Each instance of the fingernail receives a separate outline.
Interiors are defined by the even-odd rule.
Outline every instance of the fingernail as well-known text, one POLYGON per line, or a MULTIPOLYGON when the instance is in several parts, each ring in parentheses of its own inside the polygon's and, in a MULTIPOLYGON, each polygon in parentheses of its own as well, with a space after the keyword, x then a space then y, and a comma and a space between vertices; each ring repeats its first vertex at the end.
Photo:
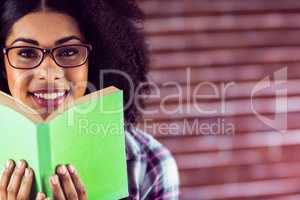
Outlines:
POLYGON ((19 169, 24 167, 24 165, 25 165, 23 161, 20 160, 18 163, 17 167, 19 168, 19 169))
POLYGON ((25 170, 25 176, 28 177, 31 175, 31 170, 27 168, 25 170))
POLYGON ((67 169, 65 165, 63 165, 59 167, 59 174, 64 175, 67 173, 67 169))
POLYGON ((51 181, 53 185, 57 185, 58 183, 58 177, 56 176, 52 176, 51 179, 51 181))
POLYGON ((75 174, 75 168, 71 165, 68 166, 70 173, 75 174))
POLYGON ((43 193, 39 192, 37 196, 39 199, 45 198, 45 195, 43 193))
POLYGON ((12 165, 12 161, 10 160, 8 160, 6 164, 6 168, 9 169, 10 169, 12 165))

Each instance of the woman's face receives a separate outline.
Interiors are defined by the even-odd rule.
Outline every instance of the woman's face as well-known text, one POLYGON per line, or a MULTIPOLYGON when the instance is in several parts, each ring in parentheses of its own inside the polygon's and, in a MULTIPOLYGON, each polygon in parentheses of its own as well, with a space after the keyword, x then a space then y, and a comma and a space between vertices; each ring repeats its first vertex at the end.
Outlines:
MULTIPOLYGON (((10 91, 12 95, 40 113, 42 117, 46 118, 56 108, 65 101, 70 101, 84 95, 87 83, 88 67, 88 61, 78 67, 70 68, 63 68, 57 65, 49 53, 38 67, 31 69, 14 69, 9 63, 7 57, 5 57, 5 67, 7 72, 8 84, 10 91)), ((6 47, 28 46, 33 47, 39 47, 44 49, 58 47, 64 45, 80 44, 84 43, 84 39, 75 20, 69 16, 64 14, 53 12, 35 12, 27 15, 23 17, 14 24, 11 31, 6 40, 6 47)), ((17 56, 24 56, 18 52, 17 56)))

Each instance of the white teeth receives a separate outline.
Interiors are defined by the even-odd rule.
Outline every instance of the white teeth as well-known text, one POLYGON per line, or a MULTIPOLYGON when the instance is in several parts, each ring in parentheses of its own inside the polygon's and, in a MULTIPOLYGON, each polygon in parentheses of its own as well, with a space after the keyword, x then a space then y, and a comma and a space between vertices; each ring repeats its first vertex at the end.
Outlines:
POLYGON ((58 98, 64 96, 65 92, 60 92, 56 93, 33 93, 33 95, 39 98, 45 99, 48 100, 53 100, 58 98))

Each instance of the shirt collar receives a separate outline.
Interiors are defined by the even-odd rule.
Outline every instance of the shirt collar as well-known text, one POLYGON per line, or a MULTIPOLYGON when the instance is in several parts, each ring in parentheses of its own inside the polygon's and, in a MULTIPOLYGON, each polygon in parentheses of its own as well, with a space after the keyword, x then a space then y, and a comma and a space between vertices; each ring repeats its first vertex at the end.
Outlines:
POLYGON ((125 131, 125 142, 126 146, 125 148, 126 152, 126 156, 127 160, 134 160, 138 159, 141 153, 141 151, 140 147, 131 134, 131 133, 126 130, 125 131))

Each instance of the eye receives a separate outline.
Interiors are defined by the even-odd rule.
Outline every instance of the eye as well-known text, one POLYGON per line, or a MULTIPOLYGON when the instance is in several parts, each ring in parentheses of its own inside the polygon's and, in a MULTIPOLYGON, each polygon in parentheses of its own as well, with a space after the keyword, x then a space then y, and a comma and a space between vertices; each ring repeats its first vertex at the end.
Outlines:
POLYGON ((57 54, 56 55, 56 56, 61 57, 70 57, 75 55, 79 53, 79 50, 75 48, 67 47, 69 48, 65 48, 59 49, 57 54))
POLYGON ((30 59, 33 58, 38 58, 39 56, 38 52, 34 49, 26 48, 22 48, 24 49, 20 49, 18 52, 18 56, 22 56, 21 57, 30 59))

